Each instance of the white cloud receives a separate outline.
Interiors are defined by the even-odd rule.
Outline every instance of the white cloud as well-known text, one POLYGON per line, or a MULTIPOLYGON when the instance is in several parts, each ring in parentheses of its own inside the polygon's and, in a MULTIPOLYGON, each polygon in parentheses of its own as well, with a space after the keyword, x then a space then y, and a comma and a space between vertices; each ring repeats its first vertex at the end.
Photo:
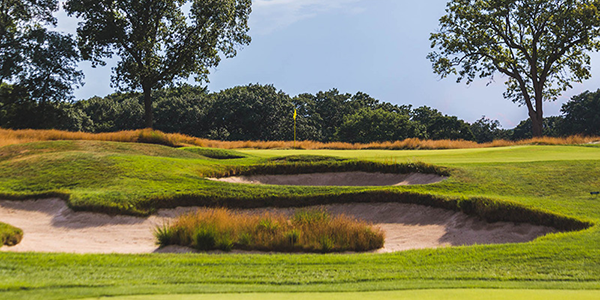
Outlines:
POLYGON ((286 27, 298 21, 315 17, 320 14, 328 13, 334 11, 350 14, 358 14, 365 10, 355 4, 362 0, 253 0, 253 12, 251 16, 251 28, 259 34, 267 34, 279 29, 286 27))

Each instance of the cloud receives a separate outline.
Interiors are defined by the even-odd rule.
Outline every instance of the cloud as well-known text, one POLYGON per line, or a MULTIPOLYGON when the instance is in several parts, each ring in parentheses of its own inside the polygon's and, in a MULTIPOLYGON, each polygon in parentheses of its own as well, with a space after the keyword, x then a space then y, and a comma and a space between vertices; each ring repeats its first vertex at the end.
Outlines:
POLYGON ((324 13, 328 13, 333 11, 348 14, 358 14, 365 10, 355 4, 362 0, 253 0, 253 12, 251 16, 251 27, 257 34, 267 34, 286 27, 301 20, 312 18, 324 13))

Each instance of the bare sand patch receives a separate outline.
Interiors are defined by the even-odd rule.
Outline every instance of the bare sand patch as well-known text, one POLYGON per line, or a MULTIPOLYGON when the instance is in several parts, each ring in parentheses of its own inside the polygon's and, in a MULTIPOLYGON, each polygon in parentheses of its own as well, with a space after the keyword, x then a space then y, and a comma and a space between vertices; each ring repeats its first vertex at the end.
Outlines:
POLYGON ((413 173, 405 174, 381 173, 359 172, 329 172, 325 173, 296 174, 288 175, 262 175, 240 176, 217 178, 207 178, 211 180, 233 183, 252 184, 290 185, 301 186, 394 186, 424 184, 430 184, 443 181, 446 177, 434 174, 413 173))
MULTIPOLYGON (((157 252, 184 253, 192 250, 181 247, 169 247, 158 250, 153 233, 155 227, 183 213, 197 209, 192 207, 159 210, 157 214, 149 217, 115 216, 86 212, 73 212, 61 199, 46 199, 26 201, 0 201, 0 221, 19 227, 24 230, 24 237, 21 243, 12 247, 1 247, 0 251, 23 252, 32 251, 43 252, 94 253, 148 253, 157 252)), ((459 212, 417 205, 393 203, 359 203, 353 204, 327 205, 323 206, 333 214, 345 214, 371 222, 385 230, 386 238, 384 248, 374 251, 381 253, 415 249, 478 244, 518 243, 531 241, 540 236, 557 231, 553 228, 528 224, 517 224, 505 222, 489 223, 459 212)), ((268 210, 290 213, 295 209, 278 209, 269 208, 250 210, 258 212, 268 210)))

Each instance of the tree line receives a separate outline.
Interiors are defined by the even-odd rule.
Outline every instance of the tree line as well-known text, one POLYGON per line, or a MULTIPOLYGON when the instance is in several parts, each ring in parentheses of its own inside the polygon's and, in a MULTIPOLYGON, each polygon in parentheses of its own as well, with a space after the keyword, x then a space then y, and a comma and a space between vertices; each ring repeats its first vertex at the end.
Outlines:
MULTIPOLYGON (((254 85, 234 88, 217 93, 200 93, 191 86, 176 87, 193 78, 200 83, 208 81, 209 69, 218 65, 222 58, 234 58, 239 48, 250 43, 248 22, 252 0, 69 0, 61 2, 66 14, 80 19, 75 37, 49 30, 58 23, 53 15, 59 8, 59 0, 10 0, 0 2, 0 108, 3 127, 18 128, 23 126, 34 128, 61 127, 74 130, 97 131, 146 127, 172 131, 176 128, 183 133, 221 139, 248 139, 269 140, 286 139, 289 119, 283 117, 293 106, 301 111, 299 129, 301 138, 322 141, 364 142, 403 139, 408 137, 486 141, 496 138, 520 138, 530 135, 516 130, 510 131, 500 130, 498 122, 483 118, 471 124, 427 107, 396 106, 378 101, 361 92, 355 95, 341 94, 335 90, 291 97, 270 87, 254 85), (83 84, 83 73, 76 68, 80 60, 90 61, 93 66, 105 66, 105 60, 114 56, 118 58, 110 84, 120 92, 138 92, 130 94, 116 94, 100 99, 93 99, 71 104, 73 89, 83 84), (168 115, 177 112, 174 123, 167 125, 168 115), (180 99, 172 99, 172 93, 183 93, 180 99), (141 119, 139 99, 143 100, 141 119), (190 111, 177 111, 186 106, 190 111)), ((449 0, 445 16, 439 19, 440 29, 430 35, 433 51, 427 56, 432 63, 434 72, 443 78, 456 75, 458 81, 472 82, 477 78, 493 79, 496 74, 507 76, 505 97, 528 108, 529 120, 520 127, 528 127, 534 136, 575 133, 592 134, 596 130, 571 113, 580 110, 576 105, 563 107, 564 117, 544 119, 542 102, 555 100, 574 83, 590 78, 591 61, 588 52, 600 50, 600 0, 511 0, 503 1, 449 0)), ((580 97, 595 97, 590 93, 580 97)))
MULTIPOLYGON (((363 143, 402 140, 408 138, 433 139, 459 139, 481 142, 488 142, 498 139, 515 140, 532 138, 531 122, 528 118, 513 129, 503 129, 498 121, 484 117, 472 123, 444 114, 436 109, 425 106, 397 105, 377 100, 365 93, 359 92, 355 94, 342 93, 335 89, 319 92, 315 94, 305 93, 293 97, 271 85, 249 84, 211 93, 206 88, 188 85, 157 90, 152 95, 155 128, 164 132, 185 134, 197 137, 220 140, 291 140, 293 136, 293 111, 297 109, 297 132, 298 140, 363 143)), ((4 103, 0 100, 0 127, 18 129, 26 128, 45 129, 49 128, 97 133, 144 128, 144 93, 115 93, 104 97, 96 97, 71 103, 67 102, 44 102, 4 103)), ((563 116, 544 118, 544 135, 557 137, 575 134, 600 135, 600 90, 577 95, 562 107, 563 116)))

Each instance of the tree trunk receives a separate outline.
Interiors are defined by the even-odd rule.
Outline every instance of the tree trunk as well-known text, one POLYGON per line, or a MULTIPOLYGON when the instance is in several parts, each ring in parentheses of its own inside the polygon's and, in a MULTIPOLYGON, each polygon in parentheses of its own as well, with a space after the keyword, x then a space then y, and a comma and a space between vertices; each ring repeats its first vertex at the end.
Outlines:
POLYGON ((529 114, 532 122, 532 133, 534 138, 543 136, 543 94, 541 88, 536 88, 535 97, 535 111, 530 110, 529 114))
POLYGON ((151 92, 151 88, 146 86, 143 86, 144 101, 145 111, 145 124, 146 128, 154 129, 153 128, 153 122, 152 103, 151 92))
POLYGON ((537 114, 529 115, 532 122, 532 129, 533 137, 542 137, 543 135, 543 119, 541 116, 537 116, 537 114))

